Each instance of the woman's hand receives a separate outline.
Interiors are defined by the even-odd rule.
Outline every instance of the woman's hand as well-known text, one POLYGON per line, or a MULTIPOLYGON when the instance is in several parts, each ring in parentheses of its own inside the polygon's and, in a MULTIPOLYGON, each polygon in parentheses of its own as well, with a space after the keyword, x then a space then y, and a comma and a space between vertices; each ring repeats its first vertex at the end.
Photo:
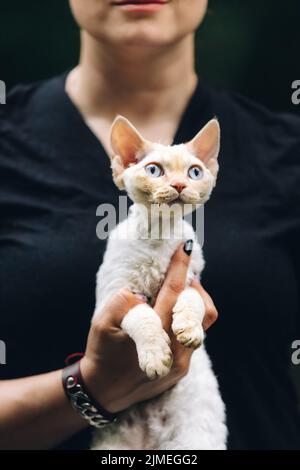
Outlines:
MULTIPOLYGON (((173 363, 170 373, 165 377, 150 381, 140 368, 138 362, 135 344, 131 339, 120 327, 123 318, 129 310, 137 304, 145 302, 143 298, 124 289, 114 296, 106 305, 100 315, 93 320, 89 336, 85 355, 81 362, 81 371, 85 382, 92 395, 110 412, 119 412, 138 402, 149 399, 160 394, 174 385, 188 372, 192 350, 186 348, 177 341, 171 329, 172 311, 178 296, 185 286, 185 281, 190 259, 181 246, 173 257, 164 283, 157 297, 154 308, 160 317, 163 325, 171 339, 171 346, 173 354, 173 363)), ((206 306, 206 313, 203 324, 205 330, 217 319, 217 312, 212 300, 203 288, 197 281, 193 281, 193 287, 199 291, 206 306)))

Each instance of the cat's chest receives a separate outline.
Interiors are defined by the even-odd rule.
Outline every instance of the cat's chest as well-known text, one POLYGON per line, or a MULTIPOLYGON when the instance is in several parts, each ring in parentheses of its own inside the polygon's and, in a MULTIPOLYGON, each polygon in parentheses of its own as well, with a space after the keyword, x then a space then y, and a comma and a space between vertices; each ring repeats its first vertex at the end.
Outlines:
POLYGON ((179 243, 178 241, 171 241, 160 244, 155 244, 151 243, 147 244, 136 244, 135 248, 134 257, 131 259, 127 258, 128 276, 129 286, 133 289, 143 292, 151 297, 157 294, 159 288, 164 280, 171 258, 179 243))
POLYGON ((151 297, 156 295, 163 281, 173 254, 180 243, 180 240, 169 240, 164 242, 147 240, 137 240, 129 239, 120 241, 112 239, 109 243, 103 264, 100 270, 100 276, 99 280, 104 288, 110 291, 118 288, 125 287, 133 291, 142 292, 151 297))
MULTIPOLYGON (((131 231, 130 221, 127 220, 117 226, 110 236, 103 262, 97 275, 97 302, 103 302, 110 296, 122 288, 126 288, 132 291, 141 292, 152 298, 156 295, 162 284, 174 253, 180 244, 184 241, 190 239, 194 239, 194 233, 192 228, 189 224, 184 223, 183 228, 182 237, 178 238, 158 240, 139 238, 136 237, 136 233, 131 231)), ((195 244, 192 257, 190 264, 190 271, 201 272, 203 264, 199 244, 195 244)))

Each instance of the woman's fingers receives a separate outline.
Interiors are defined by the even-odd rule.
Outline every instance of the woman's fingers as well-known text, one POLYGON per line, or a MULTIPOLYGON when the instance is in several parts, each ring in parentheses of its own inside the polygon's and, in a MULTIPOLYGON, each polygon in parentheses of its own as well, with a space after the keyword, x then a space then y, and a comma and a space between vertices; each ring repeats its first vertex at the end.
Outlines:
POLYGON ((157 297, 154 308, 160 317, 162 321, 164 328, 169 331, 172 319, 171 313, 179 294, 184 290, 185 286, 186 278, 190 260, 190 256, 192 249, 192 241, 189 241, 179 247, 173 256, 163 284, 157 297))
POLYGON ((203 322, 203 327, 205 331, 217 320, 218 316, 218 312, 212 299, 205 289, 202 286, 198 281, 194 279, 191 284, 191 286, 197 290, 200 294, 204 302, 205 306, 205 316, 203 322))
POLYGON ((128 312, 132 308, 139 304, 145 303, 148 300, 144 296, 139 294, 135 294, 126 289, 121 289, 120 291, 113 295, 111 299, 105 304, 102 310, 101 314, 95 316, 93 320, 94 325, 96 323, 100 324, 102 329, 105 325, 110 326, 119 327, 124 317, 128 312))

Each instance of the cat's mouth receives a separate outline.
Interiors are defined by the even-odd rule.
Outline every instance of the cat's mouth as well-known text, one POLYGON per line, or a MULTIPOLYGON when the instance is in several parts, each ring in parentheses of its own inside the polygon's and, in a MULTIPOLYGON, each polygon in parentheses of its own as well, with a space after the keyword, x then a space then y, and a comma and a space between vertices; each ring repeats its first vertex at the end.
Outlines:
POLYGON ((170 189, 164 189, 166 190, 162 190, 155 192, 156 193, 150 195, 150 201, 151 203, 160 204, 168 204, 172 203, 176 201, 180 201, 180 194, 176 191, 177 192, 168 190, 170 189))
POLYGON ((150 202, 157 204, 165 204, 169 205, 178 204, 182 205, 187 204, 194 204, 198 203, 198 198, 193 197, 189 197, 183 194, 178 194, 178 195, 170 197, 153 197, 150 202))
POLYGON ((156 190, 149 188, 145 191, 146 188, 143 188, 143 191, 146 196, 148 203, 153 204, 165 204, 167 205, 180 204, 181 206, 185 204, 197 204, 200 200, 198 192, 191 190, 187 188, 179 192, 175 188, 171 186, 167 186, 156 190))

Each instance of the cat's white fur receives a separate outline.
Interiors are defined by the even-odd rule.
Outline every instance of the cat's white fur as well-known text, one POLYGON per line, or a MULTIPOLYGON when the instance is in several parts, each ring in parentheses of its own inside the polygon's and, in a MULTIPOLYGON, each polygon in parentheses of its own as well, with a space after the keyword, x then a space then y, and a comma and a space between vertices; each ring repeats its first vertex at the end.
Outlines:
MULTIPOLYGON (((92 449, 111 450, 144 449, 184 450, 205 449, 226 449, 227 429, 225 423, 225 408, 219 392, 218 384, 204 346, 198 347, 202 344, 204 337, 202 322, 205 313, 204 304, 199 292, 189 286, 192 277, 201 275, 204 265, 201 248, 191 225, 180 217, 174 217, 173 224, 177 237, 150 239, 144 236, 149 229, 147 217, 139 204, 134 204, 127 219, 120 224, 111 232, 102 264, 97 275, 97 282, 95 315, 101 314, 102 307, 111 296, 124 287, 135 292, 143 293, 154 299, 164 278, 172 256, 180 244, 188 240, 194 240, 194 244, 185 289, 179 296, 173 311, 172 330, 181 343, 195 347, 188 373, 179 383, 162 395, 145 403, 135 405, 121 415, 117 422, 94 433, 92 449)), ((169 337, 162 327, 161 320, 152 308, 146 304, 141 304, 130 310, 123 319, 121 326, 135 342, 140 366, 151 379, 169 374, 172 363, 172 356, 169 337)), ((132 185, 135 178, 129 175, 133 165, 129 165, 120 170, 120 175, 114 175, 117 180, 122 174, 122 181, 131 196, 140 202, 141 192, 137 198, 132 185)), ((188 159, 188 147, 174 146, 168 148, 179 152, 188 159)), ((155 155, 150 157, 140 157, 144 166, 149 158, 152 162, 155 155)), ((206 201, 213 186, 207 188, 206 201)), ((213 176, 206 167, 208 180, 213 176)), ((189 154, 190 159, 197 158, 189 154)))

